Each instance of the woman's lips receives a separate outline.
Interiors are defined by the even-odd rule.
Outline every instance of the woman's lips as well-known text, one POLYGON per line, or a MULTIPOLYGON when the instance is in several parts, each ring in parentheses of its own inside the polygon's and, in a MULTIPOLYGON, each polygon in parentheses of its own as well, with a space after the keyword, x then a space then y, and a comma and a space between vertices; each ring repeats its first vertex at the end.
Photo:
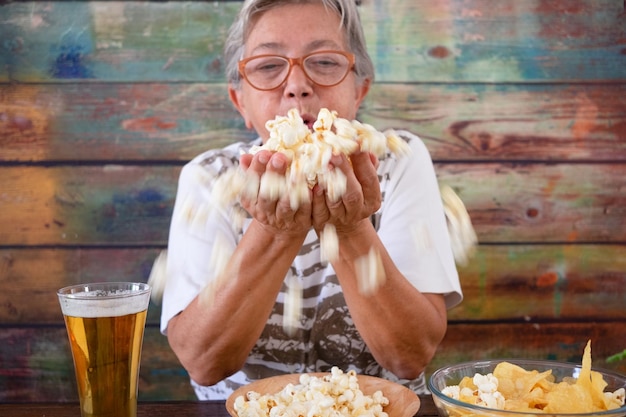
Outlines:
POLYGON ((302 114, 301 117, 304 123, 308 128, 312 130, 313 128, 313 126, 316 120, 316 117, 311 114, 305 113, 306 114, 302 114))

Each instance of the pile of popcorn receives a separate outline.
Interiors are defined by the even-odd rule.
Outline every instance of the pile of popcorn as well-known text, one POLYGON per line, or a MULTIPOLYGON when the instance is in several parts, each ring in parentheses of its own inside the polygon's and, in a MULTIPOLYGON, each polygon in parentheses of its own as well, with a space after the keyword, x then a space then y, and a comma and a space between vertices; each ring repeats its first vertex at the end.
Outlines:
POLYGON ((234 407, 238 417, 275 417, 279 416, 290 417, 305 417, 309 416, 324 417, 388 417, 387 413, 382 408, 390 403, 380 390, 371 395, 366 395, 360 390, 356 373, 352 371, 345 372, 334 366, 329 374, 319 377, 307 374, 302 374, 299 379, 299 384, 287 384, 281 391, 274 394, 261 394, 251 390, 245 396, 240 396, 235 399, 234 407))
POLYGON ((505 409, 505 398, 498 390, 498 379, 491 373, 484 375, 476 373, 471 381, 476 386, 476 390, 466 387, 461 387, 457 385, 448 386, 443 389, 442 393, 454 399, 481 406, 494 409, 505 409))

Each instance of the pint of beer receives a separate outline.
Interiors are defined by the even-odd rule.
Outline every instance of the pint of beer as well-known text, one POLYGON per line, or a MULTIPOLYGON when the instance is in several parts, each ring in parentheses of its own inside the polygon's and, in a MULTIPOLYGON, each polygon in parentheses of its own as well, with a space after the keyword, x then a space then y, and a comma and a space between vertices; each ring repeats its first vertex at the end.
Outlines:
POLYGON ((150 288, 146 283, 107 283, 83 284, 59 289, 58 295, 70 342, 78 388, 82 417, 136 417, 139 369, 145 323, 150 296, 150 288))

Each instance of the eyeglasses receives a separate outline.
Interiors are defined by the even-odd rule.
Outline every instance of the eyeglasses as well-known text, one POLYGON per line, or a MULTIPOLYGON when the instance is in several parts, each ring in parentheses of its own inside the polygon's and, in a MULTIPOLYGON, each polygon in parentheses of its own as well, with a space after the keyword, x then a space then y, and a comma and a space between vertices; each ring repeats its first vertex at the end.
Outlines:
POLYGON ((355 59, 354 54, 342 51, 318 51, 299 58, 290 58, 278 55, 258 55, 241 60, 238 65, 241 76, 255 89, 265 91, 276 89, 283 84, 288 77, 294 65, 300 65, 305 75, 311 82, 324 87, 332 87, 342 82, 354 67, 355 59))

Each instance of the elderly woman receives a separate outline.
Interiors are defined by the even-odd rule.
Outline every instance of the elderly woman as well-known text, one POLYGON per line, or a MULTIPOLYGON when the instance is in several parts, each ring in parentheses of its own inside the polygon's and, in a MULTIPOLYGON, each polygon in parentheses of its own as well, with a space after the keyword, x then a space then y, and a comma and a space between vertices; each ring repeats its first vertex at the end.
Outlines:
POLYGON ((257 379, 283 373, 327 371, 333 366, 404 383, 418 392, 425 390, 423 372, 446 332, 447 310, 461 301, 462 296, 432 162, 423 142, 409 132, 399 132, 411 149, 410 156, 398 157, 389 154, 379 160, 365 151, 333 156, 329 166, 346 174, 346 191, 338 201, 329 198, 324 187, 313 186, 308 201, 293 208, 287 197, 269 198, 258 196, 238 202, 248 214, 241 227, 234 226, 223 210, 210 210, 201 226, 180 219, 188 203, 211 205, 210 188, 218 176, 237 165, 260 176, 269 171, 284 176, 288 162, 285 154, 263 150, 250 155, 247 150, 268 140, 266 122, 295 108, 310 128, 322 107, 332 110, 341 118, 354 120, 375 76, 367 50, 355 0, 246 0, 227 38, 225 52, 230 99, 249 127, 260 136, 254 143, 238 143, 199 155, 182 169, 171 228, 168 252, 168 278, 163 297, 162 331, 188 373, 199 399, 223 399, 241 385, 257 379), (373 249, 379 254, 386 279, 373 295, 359 291, 355 261, 373 249), (293 331, 285 331, 282 321, 289 280, 296 280, 302 288, 302 314, 293 331), (336 228, 339 255, 330 263, 322 262, 319 235, 328 223, 336 228), (219 281, 214 263, 209 260, 216 244, 230 256, 219 281), (200 297, 210 287, 211 297, 200 297))

